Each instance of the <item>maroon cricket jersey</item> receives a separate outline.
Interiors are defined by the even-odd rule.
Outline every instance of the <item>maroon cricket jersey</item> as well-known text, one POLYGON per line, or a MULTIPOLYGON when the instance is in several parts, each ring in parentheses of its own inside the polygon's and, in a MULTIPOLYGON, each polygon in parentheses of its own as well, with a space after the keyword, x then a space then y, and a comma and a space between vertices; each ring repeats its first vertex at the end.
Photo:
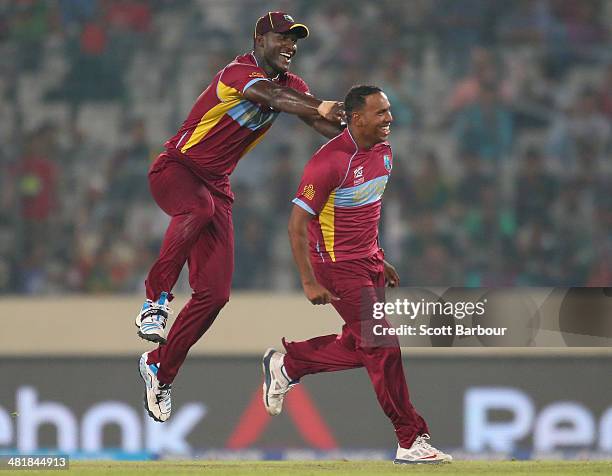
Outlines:
POLYGON ((169 149, 176 149, 193 162, 192 166, 206 174, 221 176, 227 176, 232 173, 240 159, 258 143, 269 129, 279 113, 270 107, 260 105, 245 99, 244 92, 257 81, 272 81, 280 85, 291 88, 303 93, 308 93, 309 89, 304 80, 292 73, 279 74, 275 79, 268 78, 264 70, 259 66, 253 52, 237 57, 217 74, 211 83, 198 98, 187 118, 175 136, 166 142, 165 147, 169 149))
POLYGON ((377 144, 368 150, 359 149, 348 129, 331 140, 318 150, 305 167, 303 175, 294 203, 315 216, 309 224, 309 240, 312 259, 321 262, 333 262, 366 257, 370 256, 378 251, 378 227, 381 211, 382 196, 392 169, 392 153, 390 145, 386 142, 377 144))

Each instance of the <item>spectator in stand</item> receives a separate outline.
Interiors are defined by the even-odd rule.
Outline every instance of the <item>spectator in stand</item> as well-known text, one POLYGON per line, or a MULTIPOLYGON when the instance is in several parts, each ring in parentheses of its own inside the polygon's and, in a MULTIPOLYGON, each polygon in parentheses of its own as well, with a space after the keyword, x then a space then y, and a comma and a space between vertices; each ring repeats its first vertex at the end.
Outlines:
POLYGON ((490 50, 479 46, 473 48, 471 52, 471 59, 470 74, 458 82, 452 91, 447 105, 448 113, 451 118, 458 112, 477 102, 481 96, 483 89, 489 90, 494 87, 499 89, 500 97, 504 102, 508 101, 511 95, 509 83, 505 80, 501 80, 499 76, 499 72, 492 54, 490 50))
POLYGON ((608 39, 608 33, 602 23, 600 14, 601 2, 590 0, 565 0, 562 2, 557 2, 560 15, 562 16, 568 39, 568 45, 576 60, 583 62, 590 62, 588 52, 589 48, 595 47, 597 48, 608 39))
POLYGON ((576 174, 578 165, 577 160, 580 143, 587 143, 594 148, 597 156, 609 151, 610 141, 612 132, 610 122, 600 111, 597 93, 589 87, 582 90, 568 112, 558 115, 550 130, 548 141, 548 152, 560 161, 561 169, 565 175, 576 174))
POLYGON ((461 175, 455 189, 455 195, 457 203, 462 207, 467 208, 477 205, 481 197, 482 189, 490 185, 494 179, 490 174, 486 173, 486 169, 481 158, 468 150, 460 150, 458 160, 462 169, 461 175))
POLYGON ((544 158, 539 150, 531 148, 527 150, 521 163, 521 169, 517 177, 515 210, 517 222, 519 226, 531 221, 536 221, 540 220, 547 221, 551 207, 555 202, 557 198, 558 188, 558 182, 554 176, 545 170, 545 165, 544 158))
POLYGON ((108 198, 114 202, 125 203, 145 202, 151 199, 148 184, 146 180, 148 168, 153 157, 146 135, 145 121, 139 118, 129 121, 127 128, 127 141, 111 161, 108 181, 110 189, 108 198))
POLYGON ((442 50, 443 61, 453 63, 453 69, 459 73, 465 73, 465 65, 470 60, 467 56, 472 48, 490 41, 487 25, 490 21, 491 9, 491 3, 487 0, 468 0, 460 2, 453 0, 435 0, 428 21, 441 43, 448 46, 442 50))
POLYGON ((597 102, 601 108, 601 113, 607 117, 608 121, 612 121, 612 61, 607 67, 603 78, 597 92, 598 96, 597 102))
POLYGON ((46 36, 49 32, 50 7, 49 2, 44 2, 33 0, 21 0, 13 3, 15 4, 8 8, 12 8, 12 13, 9 17, 9 26, 10 36, 18 48, 18 53, 16 56, 22 68, 27 71, 32 71, 38 68, 43 55, 43 51, 42 46, 46 36))
POLYGON ((45 124, 29 134, 26 140, 25 152, 13 171, 13 175, 20 201, 21 214, 24 226, 24 244, 26 249, 33 248, 34 242, 52 238, 51 227, 58 211, 57 207, 58 203, 57 191, 59 176, 59 170, 53 158, 55 146, 55 128, 49 124, 45 124))
POLYGON ((490 164, 496 166, 501 160, 506 159, 511 151, 513 135, 513 125, 511 112, 505 104, 501 101, 498 87, 496 82, 480 84, 480 92, 478 100, 473 104, 466 107, 458 112, 455 123, 455 129, 460 148, 478 156, 490 164))
POLYGON ((271 199, 268 204, 275 214, 280 214, 287 217, 291 209, 291 202, 286 198, 291 196, 294 192, 296 180, 294 177, 294 171, 296 155, 291 144, 283 143, 277 146, 271 159, 272 165, 272 169, 270 183, 275 185, 269 192, 271 199))
POLYGON ((434 151, 428 151, 425 155, 419 171, 413 178, 410 188, 412 194, 410 202, 410 206, 417 212, 428 213, 438 212, 448 205, 451 194, 451 187, 441 170, 439 158, 434 151))

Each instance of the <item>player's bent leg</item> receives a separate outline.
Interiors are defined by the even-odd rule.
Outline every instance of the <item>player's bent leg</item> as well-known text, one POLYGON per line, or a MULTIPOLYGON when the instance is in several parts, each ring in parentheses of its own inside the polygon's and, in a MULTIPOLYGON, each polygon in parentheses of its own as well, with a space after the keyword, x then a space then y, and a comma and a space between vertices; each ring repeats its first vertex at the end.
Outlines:
POLYGON ((284 361, 285 369, 292 378, 299 379, 304 376, 317 373, 347 370, 362 367, 363 363, 354 348, 354 340, 347 330, 345 325, 340 335, 334 334, 312 338, 306 341, 294 342, 288 342, 283 338, 283 344, 286 350, 284 361))
POLYGON ((284 363, 285 354, 284 354, 269 347, 264 354, 262 361, 262 367, 264 380, 263 385, 263 402, 267 412, 273 416, 280 414, 285 396, 290 389, 299 382, 290 378, 285 368, 284 363))
POLYGON ((137 335, 145 340, 157 343, 162 345, 166 343, 165 331, 168 318, 172 312, 167 304, 168 296, 168 292, 162 292, 159 299, 155 302, 147 298, 135 320, 135 324, 138 329, 137 335))
POLYGON ((215 207, 216 212, 210 226, 206 228, 192 248, 188 261, 190 285, 194 291, 191 298, 178 315, 168 335, 167 344, 160 347, 151 353, 151 359, 162 363, 158 377, 161 382, 173 382, 191 347, 201 338, 214 322, 222 309, 229 300, 233 270, 233 229, 231 221, 231 202, 219 199, 215 207))
POLYGON ((214 207, 212 199, 210 203, 205 202, 200 206, 195 206, 187 211, 171 217, 170 223, 164 237, 158 258, 152 265, 145 281, 146 292, 149 299, 154 299, 163 291, 169 291, 174 287, 192 249, 202 233, 210 223, 214 207))
POLYGON ((150 359, 162 363, 158 377, 162 382, 173 382, 187 356, 190 349, 212 325, 227 300, 221 299, 202 298, 202 293, 193 293, 192 297, 182 309, 169 331, 166 344, 157 348, 150 353, 150 359))
POLYGON ((162 291, 170 292, 176 283, 177 279, 195 244, 207 226, 212 221, 216 211, 215 201, 206 184, 185 166, 173 161, 165 160, 163 154, 156 160, 149 173, 149 182, 152 195, 159 207, 167 214, 172 217, 164 236, 158 258, 152 266, 145 281, 147 298, 155 301, 162 291))
POLYGON ((399 444, 394 461, 395 464, 432 464, 449 463, 453 460, 452 456, 441 451, 429 444, 430 435, 424 434, 417 437, 413 443, 409 448, 402 448, 399 444))
POLYGON ((147 364, 148 354, 146 351, 141 357, 139 363, 139 370, 142 378, 145 384, 144 405, 145 409, 150 417, 156 421, 161 422, 167 421, 171 413, 171 384, 164 384, 160 383, 157 377, 159 369, 159 364, 147 364))
POLYGON ((149 362, 160 362, 157 380, 162 383, 173 383, 190 349, 211 326, 229 299, 233 269, 233 229, 231 219, 231 200, 218 199, 215 205, 215 213, 210 225, 204 229, 191 249, 188 260, 189 282, 194 291, 190 300, 179 313, 168 334, 166 345, 161 346, 149 353, 149 362))

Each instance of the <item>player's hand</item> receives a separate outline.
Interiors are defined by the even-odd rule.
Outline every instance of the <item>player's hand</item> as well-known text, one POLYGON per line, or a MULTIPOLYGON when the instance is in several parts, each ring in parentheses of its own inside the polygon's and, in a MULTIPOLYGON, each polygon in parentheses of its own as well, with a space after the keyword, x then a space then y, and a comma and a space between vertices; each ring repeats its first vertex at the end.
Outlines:
POLYGON ((320 284, 316 282, 311 284, 304 284, 303 286, 304 292, 308 300, 314 305, 327 304, 340 299, 320 284))
POLYGON ((346 122, 346 115, 344 110, 344 106, 343 102, 331 101, 323 101, 319 106, 317 110, 322 117, 331 122, 337 123, 346 122))
POLYGON ((399 276, 394 266, 385 260, 383 260, 384 266, 384 272, 385 282, 388 287, 395 287, 399 286, 400 280, 399 276))

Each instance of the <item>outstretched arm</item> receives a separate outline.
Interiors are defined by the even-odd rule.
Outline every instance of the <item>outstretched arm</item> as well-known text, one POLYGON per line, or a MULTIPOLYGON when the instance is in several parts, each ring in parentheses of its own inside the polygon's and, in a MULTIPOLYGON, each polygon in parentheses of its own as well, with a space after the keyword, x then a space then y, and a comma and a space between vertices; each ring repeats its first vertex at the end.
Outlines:
POLYGON ((300 116, 301 121, 302 120, 311 127, 318 132, 324 136, 331 139, 331 138, 335 137, 343 131, 345 126, 342 123, 332 122, 322 117, 304 116, 300 116))
POLYGON ((258 81, 249 87, 244 93, 244 97, 253 102, 266 106, 271 107, 275 110, 304 117, 311 117, 314 119, 323 117, 329 121, 337 123, 341 122, 343 118, 343 111, 341 103, 337 103, 333 101, 322 101, 312 96, 300 92, 290 88, 278 85, 269 81, 258 81))
POLYGON ((294 205, 289 221, 288 232, 294 259, 298 268, 304 293, 309 301, 313 304, 327 304, 340 298, 335 296, 327 289, 317 282, 309 259, 307 226, 314 216, 297 205, 294 205))

